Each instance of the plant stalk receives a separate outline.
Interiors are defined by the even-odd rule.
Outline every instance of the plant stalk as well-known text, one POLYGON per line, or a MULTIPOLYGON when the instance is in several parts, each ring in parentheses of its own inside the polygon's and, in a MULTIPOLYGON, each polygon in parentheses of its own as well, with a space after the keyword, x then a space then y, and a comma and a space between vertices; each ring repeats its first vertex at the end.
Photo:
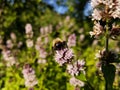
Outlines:
POLYGON ((109 27, 108 24, 108 20, 106 20, 106 28, 105 39, 106 37, 105 45, 106 53, 108 53, 109 49, 109 29, 108 31, 109 27))
MULTIPOLYGON (((109 49, 109 31, 108 20, 106 20, 106 26, 105 39, 105 45, 106 55, 106 59, 108 57, 109 49)), ((105 84, 105 90, 111 90, 112 88, 111 87, 113 86, 110 86, 108 81, 106 79, 105 84)), ((106 64, 106 68, 107 66, 109 64, 106 64)))

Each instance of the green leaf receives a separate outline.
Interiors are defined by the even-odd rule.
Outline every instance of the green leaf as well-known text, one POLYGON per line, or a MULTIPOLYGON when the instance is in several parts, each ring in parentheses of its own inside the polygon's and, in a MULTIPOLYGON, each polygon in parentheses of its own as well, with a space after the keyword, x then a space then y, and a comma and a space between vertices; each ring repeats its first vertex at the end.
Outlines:
POLYGON ((113 86, 112 88, 115 77, 115 73, 116 69, 114 65, 110 64, 105 64, 107 65, 102 65, 102 70, 104 78, 105 78, 106 83, 105 87, 106 85, 106 90, 113 90, 113 86))
POLYGON ((82 73, 81 73, 77 76, 76 77, 76 78, 83 81, 87 81, 85 75, 82 73))

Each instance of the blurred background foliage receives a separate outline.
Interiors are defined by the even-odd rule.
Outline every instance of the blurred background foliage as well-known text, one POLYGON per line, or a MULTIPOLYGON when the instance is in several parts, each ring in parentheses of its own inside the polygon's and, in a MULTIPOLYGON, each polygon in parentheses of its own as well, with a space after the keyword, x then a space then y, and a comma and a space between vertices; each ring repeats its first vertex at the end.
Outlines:
MULTIPOLYGON (((17 49, 19 51, 15 54, 17 54, 18 60, 20 64, 17 66, 8 67, 6 66, 1 54, 0 55, 1 56, 0 63, 0 90, 28 90, 25 87, 24 83, 24 79, 21 71, 25 63, 29 63, 34 69, 36 71, 36 75, 39 82, 39 84, 33 89, 38 90, 74 90, 74 87, 69 84, 69 80, 70 76, 66 73, 65 72, 65 67, 60 67, 55 61, 53 56, 54 56, 52 49, 52 40, 56 38, 57 37, 59 37, 64 40, 67 41, 69 35, 74 33, 75 34, 77 38, 76 42, 77 42, 75 47, 71 47, 74 51, 75 57, 77 59, 84 59, 86 62, 86 76, 88 81, 95 89, 96 90, 104 90, 104 80, 101 74, 98 74, 98 71, 96 67, 96 62, 99 61, 95 59, 95 54, 99 49, 103 49, 104 42, 104 38, 98 39, 100 40, 94 40, 96 39, 90 37, 89 33, 92 29, 93 24, 90 17, 91 11, 92 10, 89 6, 89 0, 0 0, 0 38, 2 38, 2 44, 6 46, 6 41, 11 38, 10 37, 11 32, 15 33, 17 37, 17 42, 22 41, 23 43, 21 47, 17 49), (26 39, 25 32, 25 26, 28 22, 29 23, 31 24, 33 29, 34 35, 33 39, 35 44, 35 42, 37 37, 42 36, 42 40, 43 46, 47 52, 48 54, 46 58, 47 63, 43 64, 38 64, 37 62, 37 58, 38 60, 36 53, 37 53, 34 48, 27 48, 25 43, 26 39), (45 36, 40 33, 40 29, 46 27, 48 28, 47 35, 45 35, 45 36), (51 26, 53 31, 49 33, 49 30, 51 26), (45 40, 46 36, 48 41, 46 42, 45 40)), ((118 50, 120 45, 120 41, 112 41, 111 39, 110 44, 111 42, 110 47, 114 49, 115 46, 117 51, 118 50)), ((114 86, 115 89, 118 90, 117 86, 118 87, 119 85, 115 83, 120 81, 116 79, 114 86)), ((91 90, 87 84, 86 87, 82 90, 91 90)), ((2 47, 0 47, 0 53, 2 53, 2 47)), ((15 47, 13 48, 15 49, 17 48, 15 47)))

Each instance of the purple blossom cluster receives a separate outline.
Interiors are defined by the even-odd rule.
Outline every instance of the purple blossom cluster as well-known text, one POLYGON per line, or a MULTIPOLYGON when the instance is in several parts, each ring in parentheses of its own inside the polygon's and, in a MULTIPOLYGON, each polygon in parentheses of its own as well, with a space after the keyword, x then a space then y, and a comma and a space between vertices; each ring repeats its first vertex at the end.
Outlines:
POLYGON ((75 34, 71 34, 68 38, 68 43, 67 44, 69 47, 76 46, 76 35, 75 34))
POLYGON ((99 36, 104 34, 106 31, 106 29, 109 29, 109 32, 111 37, 115 37, 119 35, 120 35, 120 26, 112 24, 111 26, 107 27, 105 26, 107 25, 102 25, 101 23, 107 22, 108 24, 110 20, 113 19, 120 18, 120 0, 91 0, 91 5, 93 9, 92 18, 92 19, 94 22, 94 24, 93 31, 90 31, 90 35, 93 36, 95 36, 95 38, 99 36))
POLYGON ((67 71, 70 75, 74 76, 78 76, 80 72, 80 71, 84 71, 83 72, 85 75, 84 69, 85 61, 83 60, 79 60, 77 61, 72 64, 68 64, 67 67, 67 71))
POLYGON ((6 63, 7 66, 9 67, 14 65, 17 64, 17 59, 14 55, 11 50, 5 49, 2 51, 3 58, 6 63))
POLYGON ((4 61, 6 66, 9 67, 13 66, 14 65, 18 65, 19 64, 18 60, 18 56, 17 58, 19 52, 19 48, 22 46, 22 42, 17 40, 17 37, 15 33, 13 32, 10 33, 10 38, 8 39, 7 37, 6 41, 3 41, 3 37, 1 35, 0 38, 0 49, 2 50, 1 53, 2 51, 1 55, 2 53, 2 58, 4 61))
POLYGON ((93 20, 99 20, 107 18, 113 18, 111 17, 116 18, 120 18, 120 0, 91 0, 91 6, 92 6, 94 10, 93 11, 93 15, 92 13, 93 20))
POLYGON ((46 62, 46 58, 48 53, 46 51, 43 46, 44 46, 42 42, 42 38, 39 36, 36 41, 35 46, 35 48, 38 54, 38 63, 41 64, 45 64, 46 62))
POLYGON ((40 30, 40 34, 43 35, 47 35, 51 33, 52 33, 52 28, 53 30, 52 25, 47 25, 49 26, 41 27, 40 30))
POLYGON ((101 35, 102 33, 103 35, 104 30, 102 24, 101 26, 99 22, 95 22, 94 24, 95 24, 93 27, 93 31, 91 31, 89 32, 91 36, 93 36, 97 37, 101 35))
POLYGON ((32 25, 29 23, 28 24, 27 23, 25 27, 26 39, 27 37, 26 44, 28 48, 29 48, 33 47, 34 43, 32 39, 33 37, 32 25))
MULTIPOLYGON (((80 73, 81 71, 84 75, 85 73, 84 69, 85 63, 85 61, 84 60, 80 60, 74 61, 73 58, 74 60, 74 55, 72 49, 70 49, 66 46, 63 45, 66 44, 63 42, 59 43, 61 42, 58 43, 62 45, 64 46, 63 47, 58 46, 61 47, 59 49, 55 49, 55 59, 57 63, 59 63, 60 66, 67 64, 67 69, 66 67, 67 72, 73 77, 70 79, 70 84, 76 87, 79 86, 79 87, 83 87, 84 86, 84 82, 83 82, 75 77, 76 75, 77 77, 80 73)), ((77 41, 70 41, 70 39, 75 40, 76 40, 76 38, 75 34, 73 34, 69 37, 69 41, 68 39, 69 43, 67 43, 71 46, 74 46, 76 42, 77 41)), ((60 41, 60 39, 58 40, 60 41)))
POLYGON ((71 62, 71 60, 72 60, 74 55, 73 54, 72 50, 67 48, 63 48, 65 49, 57 50, 55 52, 55 58, 56 62, 58 62, 62 67, 63 64, 71 62))
POLYGON ((26 38, 32 38, 33 36, 32 25, 29 23, 27 23, 25 27, 26 38))
POLYGON ((38 82, 35 75, 35 72, 32 67, 31 68, 29 64, 25 64, 22 71, 24 79, 25 79, 25 86, 28 87, 32 88, 33 87, 38 84, 38 82))

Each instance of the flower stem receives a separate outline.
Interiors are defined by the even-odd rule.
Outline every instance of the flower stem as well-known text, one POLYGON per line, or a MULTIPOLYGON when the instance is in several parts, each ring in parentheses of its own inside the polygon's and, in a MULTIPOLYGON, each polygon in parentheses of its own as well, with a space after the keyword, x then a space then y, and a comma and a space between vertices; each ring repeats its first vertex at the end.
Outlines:
POLYGON ((106 20, 106 31, 105 36, 106 40, 105 45, 106 53, 108 53, 109 49, 108 47, 109 45, 108 46, 109 42, 109 32, 108 27, 109 29, 108 24, 108 20, 106 20))
MULTIPOLYGON (((109 22, 107 18, 106 22, 106 26, 105 39, 106 39, 105 42, 106 55, 106 58, 108 58, 109 48, 109 29, 108 22, 109 22)), ((106 80, 105 86, 105 90, 111 90, 112 88, 112 86, 108 84, 110 83, 106 80)), ((107 63, 105 67, 108 67, 109 63, 108 65, 107 63)))

